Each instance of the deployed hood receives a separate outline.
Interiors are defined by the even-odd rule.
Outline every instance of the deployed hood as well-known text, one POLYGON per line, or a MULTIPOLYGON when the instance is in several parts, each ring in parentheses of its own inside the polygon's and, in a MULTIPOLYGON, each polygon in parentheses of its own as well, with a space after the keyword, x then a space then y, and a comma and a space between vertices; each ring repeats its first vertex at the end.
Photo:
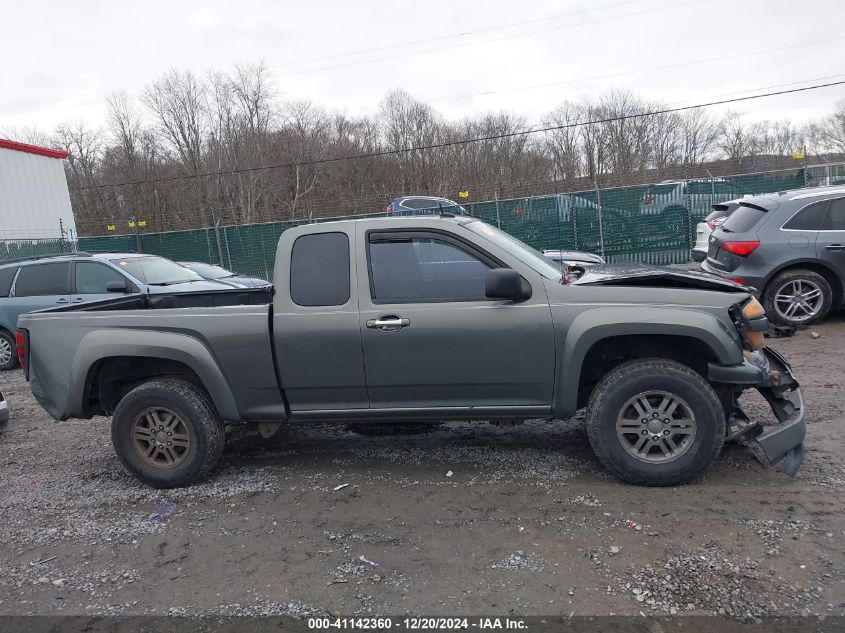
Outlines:
POLYGON ((596 266, 585 269, 585 273, 577 279, 569 281, 571 285, 598 285, 691 288, 696 288, 709 290, 738 291, 749 291, 750 289, 727 279, 707 273, 667 267, 654 267, 632 264, 634 265, 604 266, 596 266))

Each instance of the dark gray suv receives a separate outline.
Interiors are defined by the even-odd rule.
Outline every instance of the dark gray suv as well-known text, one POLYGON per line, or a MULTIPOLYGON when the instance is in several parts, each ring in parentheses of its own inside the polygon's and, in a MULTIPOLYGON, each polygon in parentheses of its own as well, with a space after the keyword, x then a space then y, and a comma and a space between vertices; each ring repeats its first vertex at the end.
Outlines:
POLYGON ((758 289, 768 316, 774 322, 785 325, 801 325, 813 323, 823 318, 830 309, 842 306, 845 294, 845 187, 822 187, 774 193, 740 200, 740 206, 711 234, 707 259, 702 264, 702 269, 758 289))

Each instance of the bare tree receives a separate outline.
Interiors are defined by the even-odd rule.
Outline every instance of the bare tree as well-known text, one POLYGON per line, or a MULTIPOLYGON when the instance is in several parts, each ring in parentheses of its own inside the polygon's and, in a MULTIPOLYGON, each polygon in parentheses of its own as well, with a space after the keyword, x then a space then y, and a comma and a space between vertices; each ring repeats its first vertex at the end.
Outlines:
POLYGON ((201 172, 203 164, 203 155, 204 145, 208 135, 208 118, 207 103, 208 85, 189 71, 182 73, 173 69, 145 89, 142 100, 156 118, 163 137, 179 156, 186 171, 193 176, 201 172))
POLYGON ((818 145, 819 151, 824 152, 830 152, 845 153, 845 100, 842 100, 837 103, 834 113, 811 126, 811 132, 818 145))

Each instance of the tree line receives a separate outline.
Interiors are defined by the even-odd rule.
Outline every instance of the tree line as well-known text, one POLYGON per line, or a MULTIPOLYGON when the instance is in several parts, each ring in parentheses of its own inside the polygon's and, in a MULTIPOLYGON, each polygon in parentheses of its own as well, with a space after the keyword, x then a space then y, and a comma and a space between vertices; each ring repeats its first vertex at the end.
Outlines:
POLYGON ((628 90, 613 90, 599 97, 562 102, 536 123, 509 111, 492 112, 450 121, 429 104, 398 88, 386 94, 374 115, 354 116, 307 101, 282 98, 265 65, 256 64, 200 76, 189 71, 171 70, 145 87, 137 98, 120 91, 107 96, 107 118, 101 126, 82 121, 60 124, 52 134, 7 130, 7 136, 67 149, 66 169, 79 234, 104 234, 109 223, 124 233, 130 217, 146 220, 146 230, 163 231, 232 224, 301 219, 382 211, 391 198, 410 193, 455 197, 459 191, 468 191, 472 201, 659 181, 668 178, 715 175, 800 166, 793 155, 806 150, 808 157, 845 153, 845 100, 823 119, 800 125, 787 121, 752 121, 737 111, 716 117, 701 109, 624 118, 666 109, 666 104, 647 100, 628 90), (533 126, 554 129, 537 134, 516 134, 533 126), (395 153, 387 152, 433 145, 442 147, 395 153), (331 160, 361 154, 377 154, 353 160, 331 160), (458 141, 477 138, 487 139, 467 144, 458 141))

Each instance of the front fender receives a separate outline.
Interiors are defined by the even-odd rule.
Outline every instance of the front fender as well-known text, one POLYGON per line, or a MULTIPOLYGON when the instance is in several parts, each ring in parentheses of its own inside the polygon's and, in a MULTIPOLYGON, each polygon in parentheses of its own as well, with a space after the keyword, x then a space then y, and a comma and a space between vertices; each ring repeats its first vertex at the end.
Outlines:
POLYGON ((84 399, 87 392, 87 384, 92 367, 99 361, 114 357, 136 357, 157 358, 181 362, 195 373, 213 401, 218 412, 223 419, 238 420, 240 416, 234 396, 219 365, 209 349, 197 338, 180 333, 119 328, 94 330, 82 338, 73 359, 68 384, 68 397, 64 409, 69 417, 82 417, 85 413, 84 399))
POLYGON ((554 416, 564 418, 571 417, 576 411, 580 378, 584 359, 591 347, 605 338, 629 335, 649 335, 690 337, 699 340, 709 348, 720 364, 731 365, 742 363, 742 349, 738 333, 729 329, 722 320, 711 314, 700 311, 662 307, 621 306, 595 308, 579 314, 572 322, 568 329, 559 354, 557 372, 558 380, 553 407, 554 416))

